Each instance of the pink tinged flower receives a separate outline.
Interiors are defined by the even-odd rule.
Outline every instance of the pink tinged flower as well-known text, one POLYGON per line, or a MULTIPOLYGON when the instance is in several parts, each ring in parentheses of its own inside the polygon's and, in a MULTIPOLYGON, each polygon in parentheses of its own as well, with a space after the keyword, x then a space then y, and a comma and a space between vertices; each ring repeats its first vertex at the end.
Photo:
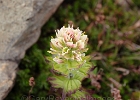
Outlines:
POLYGON ((80 29, 75 29, 74 32, 75 32, 74 36, 75 34, 74 40, 76 41, 80 40, 81 34, 82 36, 82 31, 78 30, 80 29))
POLYGON ((74 44, 72 43, 74 42, 66 42, 67 46, 71 47, 72 49, 74 44))
POLYGON ((72 40, 74 37, 74 31, 72 29, 68 28, 65 29, 67 29, 64 33, 63 35, 64 39, 66 42, 71 41, 72 41, 72 40))
POLYGON ((84 42, 81 41, 83 40, 79 40, 76 44, 77 44, 77 48, 80 49, 84 49, 85 46, 84 42))
POLYGON ((64 36, 64 39, 67 43, 70 39, 70 38, 66 33, 64 36))
POLYGON ((73 29, 68 29, 67 32, 68 35, 74 35, 74 33, 73 29))
POLYGON ((73 30, 74 29, 69 28, 66 33, 67 33, 68 36, 73 39, 74 38, 74 34, 75 34, 73 30))
POLYGON ((82 35, 81 38, 82 41, 85 42, 88 40, 87 35, 82 35))
POLYGON ((73 48, 76 48, 78 46, 75 44, 73 44, 73 48))
POLYGON ((63 46, 60 44, 60 39, 56 38, 55 39, 51 39, 51 43, 56 47, 60 47, 59 48, 63 46))
POLYGON ((56 37, 64 37, 65 34, 67 30, 64 26, 59 30, 56 30, 56 37))
POLYGON ((81 35, 82 34, 76 33, 74 39, 76 41, 78 41, 80 39, 81 35))
POLYGON ((76 48, 77 46, 77 44, 73 44, 73 42, 68 42, 66 43, 68 47, 72 48, 76 48))
POLYGON ((64 47, 62 50, 62 56, 63 56, 68 53, 70 49, 68 47, 64 47))
POLYGON ((49 49, 52 51, 57 52, 57 50, 55 50, 52 48, 49 49))
POLYGON ((52 59, 54 60, 54 61, 58 63, 62 63, 64 61, 61 59, 56 57, 52 59))
POLYGON ((49 49, 52 51, 48 51, 49 53, 54 54, 58 54, 58 51, 52 48, 49 49))
MULTIPOLYGON (((84 56, 84 52, 88 51, 87 50, 86 45, 88 40, 87 35, 84 35, 82 31, 77 28, 78 29, 73 29, 73 27, 69 26, 67 27, 63 27, 59 30, 56 30, 56 37, 57 38, 51 39, 51 47, 52 47, 49 52, 49 53, 54 54, 54 57, 61 58, 70 59, 74 59, 78 61, 81 61, 84 56), (73 51, 75 52, 72 52, 73 51)), ((60 62, 61 59, 55 59, 57 58, 53 59, 57 62, 60 62)))
POLYGON ((72 51, 73 54, 75 59, 78 61, 81 61, 82 60, 80 51, 79 53, 78 53, 74 51, 72 51))
POLYGON ((51 39, 51 43, 55 46, 57 47, 57 45, 55 39, 51 39))

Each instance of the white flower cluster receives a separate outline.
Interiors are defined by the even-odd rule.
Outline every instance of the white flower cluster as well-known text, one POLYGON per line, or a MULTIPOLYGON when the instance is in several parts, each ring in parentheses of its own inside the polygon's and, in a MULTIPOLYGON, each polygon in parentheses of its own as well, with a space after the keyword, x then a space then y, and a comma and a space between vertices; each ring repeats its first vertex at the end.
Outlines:
POLYGON ((78 28, 76 29, 72 29, 74 28, 69 25, 68 27, 64 27, 64 26, 59 30, 56 31, 56 38, 52 38, 51 41, 50 45, 51 45, 50 51, 47 51, 50 53, 54 55, 54 56, 53 60, 58 63, 60 63, 64 61, 64 59, 71 59, 79 61, 82 61, 82 57, 86 56, 85 55, 84 51, 85 53, 87 50, 86 46, 87 44, 88 39, 86 34, 85 36, 84 33, 80 30, 78 28))

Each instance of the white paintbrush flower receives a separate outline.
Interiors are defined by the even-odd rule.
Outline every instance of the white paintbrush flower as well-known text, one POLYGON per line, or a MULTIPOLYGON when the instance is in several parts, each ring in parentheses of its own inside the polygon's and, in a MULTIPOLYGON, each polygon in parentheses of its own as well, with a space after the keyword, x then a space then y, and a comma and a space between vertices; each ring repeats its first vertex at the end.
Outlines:
POLYGON ((47 51, 52 54, 53 54, 54 58, 53 60, 58 63, 64 62, 62 61, 65 59, 70 59, 80 61, 82 61, 82 57, 83 57, 86 55, 83 53, 87 51, 86 44, 87 46, 87 42, 88 40, 87 35, 86 35, 80 30, 78 29, 80 28, 75 29, 71 26, 69 25, 68 27, 64 27, 64 26, 59 30, 56 31, 56 37, 51 39, 51 44, 50 42, 51 46, 50 51, 47 51))

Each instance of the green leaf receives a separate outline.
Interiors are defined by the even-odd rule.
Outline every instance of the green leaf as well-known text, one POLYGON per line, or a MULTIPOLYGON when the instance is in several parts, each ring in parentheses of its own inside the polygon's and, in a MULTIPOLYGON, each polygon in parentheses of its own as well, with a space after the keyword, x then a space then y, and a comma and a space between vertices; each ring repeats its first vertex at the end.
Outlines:
POLYGON ((64 88, 63 86, 64 91, 68 93, 68 92, 72 92, 71 93, 77 90, 81 87, 81 82, 79 80, 75 79, 69 79, 65 80, 63 84, 64 84, 64 88))
POLYGON ((81 81, 85 78, 87 77, 88 73, 89 69, 90 71, 91 65, 90 63, 84 63, 82 66, 76 69, 75 69, 72 71, 71 72, 73 76, 73 79, 76 79, 81 81))
POLYGON ((65 80, 65 77, 61 76, 57 76, 53 77, 49 77, 48 80, 52 85, 52 87, 58 88, 62 88, 63 86, 63 80, 65 80))
POLYGON ((79 69, 79 71, 85 74, 87 74, 91 67, 92 67, 91 63, 87 62, 83 64, 79 69))
POLYGON ((97 71, 97 66, 93 71, 93 72, 96 76, 98 69, 97 71))
POLYGON ((139 100, 140 98, 140 91, 135 91, 137 92, 133 92, 131 98, 133 100, 139 100))
POLYGON ((74 100, 78 98, 80 100, 82 99, 80 98, 85 98, 86 96, 86 92, 82 91, 78 91, 80 90, 76 91, 77 92, 71 95, 71 96, 74 100))
POLYGON ((69 60, 67 61, 68 65, 67 68, 71 70, 71 69, 78 68, 80 66, 81 62, 74 60, 69 60))
POLYGON ((85 73, 78 71, 80 70, 76 70, 72 72, 73 76, 73 78, 81 81, 87 76, 87 74, 83 74, 85 73))
POLYGON ((68 75, 69 71, 67 67, 68 65, 69 64, 65 62, 65 63, 58 64, 56 63, 53 64, 53 69, 57 71, 58 72, 59 72, 64 75, 68 75))
MULTIPOLYGON (((102 100, 103 98, 100 96, 96 94, 93 94, 93 98, 97 98, 102 100)), ((111 98, 110 100, 112 100, 111 98)))
POLYGON ((62 76, 53 76, 55 77, 51 77, 48 79, 50 83, 51 83, 54 88, 62 88, 66 93, 71 92, 71 93, 77 90, 81 87, 81 82, 79 80, 75 79, 70 79, 66 77, 62 76))
POLYGON ((87 60, 85 61, 87 62, 91 60, 91 56, 85 56, 84 55, 83 60, 87 60))
POLYGON ((73 60, 66 60, 62 63, 58 64, 59 63, 54 63, 53 66, 54 70, 58 71, 59 72, 64 75, 69 75, 67 74, 71 73, 71 70, 76 69, 83 63, 81 62, 80 62, 73 60))

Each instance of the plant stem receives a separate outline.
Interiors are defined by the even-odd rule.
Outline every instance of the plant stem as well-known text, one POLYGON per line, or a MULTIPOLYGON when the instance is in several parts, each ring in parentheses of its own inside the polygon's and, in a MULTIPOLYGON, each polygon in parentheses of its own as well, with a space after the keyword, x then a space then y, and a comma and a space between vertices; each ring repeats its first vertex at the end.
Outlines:
POLYGON ((32 86, 29 91, 28 100, 31 100, 30 95, 32 91, 33 87, 34 86, 32 86))
POLYGON ((62 95, 62 99, 60 100, 65 100, 66 96, 66 93, 63 89, 62 95))

